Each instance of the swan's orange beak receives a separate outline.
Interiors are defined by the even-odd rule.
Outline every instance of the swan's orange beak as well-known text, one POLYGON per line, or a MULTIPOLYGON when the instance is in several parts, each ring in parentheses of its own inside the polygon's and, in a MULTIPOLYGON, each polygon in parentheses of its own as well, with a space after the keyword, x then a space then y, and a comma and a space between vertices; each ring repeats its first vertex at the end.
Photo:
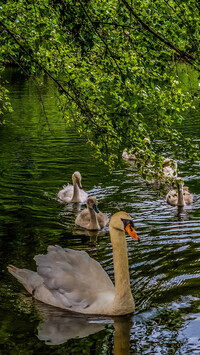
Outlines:
POLYGON ((131 224, 129 223, 125 228, 126 232, 135 240, 138 241, 140 241, 140 238, 135 231, 135 230, 131 224))

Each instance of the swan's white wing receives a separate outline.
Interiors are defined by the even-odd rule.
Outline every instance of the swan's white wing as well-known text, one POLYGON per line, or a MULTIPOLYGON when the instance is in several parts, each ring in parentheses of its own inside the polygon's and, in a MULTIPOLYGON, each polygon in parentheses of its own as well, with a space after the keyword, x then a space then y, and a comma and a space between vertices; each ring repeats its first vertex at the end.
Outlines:
POLYGON ((192 194, 188 191, 184 190, 183 194, 185 203, 188 205, 192 204, 193 200, 193 198, 192 194))
POLYGON ((98 222, 101 228, 105 227, 108 223, 109 219, 107 215, 101 212, 100 211, 97 215, 98 222))
POLYGON ((114 287, 112 282, 107 274, 98 262, 93 259, 84 251, 77 251, 70 249, 64 249, 58 246, 49 246, 47 255, 39 255, 35 257, 36 262, 38 266, 37 271, 39 275, 43 278, 45 287, 61 302, 63 303, 63 306, 74 310, 82 308, 83 309, 89 307, 101 297, 103 293, 114 293, 114 287))
POLYGON ((83 227, 87 227, 87 226, 90 222, 90 214, 87 208, 82 211, 80 213, 76 218, 75 220, 75 224, 76 224, 83 227))
POLYGON ((17 278, 19 282, 23 284, 27 291, 33 295, 36 289, 41 287, 43 284, 43 279, 35 272, 30 270, 24 269, 20 269, 12 265, 9 265, 8 267, 8 271, 15 277, 17 278))
POLYGON ((174 206, 175 205, 177 205, 178 200, 178 196, 177 191, 174 190, 170 190, 167 195, 166 198, 168 203, 174 206))
POLYGON ((71 201, 71 200, 73 196, 74 189, 73 185, 68 184, 67 186, 65 185, 64 185, 62 190, 59 191, 57 196, 58 196, 59 199, 65 202, 67 202, 71 201))
POLYGON ((85 202, 87 200, 88 196, 87 192, 83 191, 85 190, 80 189, 79 192, 81 200, 81 202, 85 202))

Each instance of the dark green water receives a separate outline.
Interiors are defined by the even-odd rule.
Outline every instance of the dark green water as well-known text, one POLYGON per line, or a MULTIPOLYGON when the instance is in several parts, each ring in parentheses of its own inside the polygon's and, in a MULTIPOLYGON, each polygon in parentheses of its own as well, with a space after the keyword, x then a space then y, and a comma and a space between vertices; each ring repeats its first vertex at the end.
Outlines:
MULTIPOLYGON (((194 204, 178 214, 177 209, 166 204, 164 197, 158 197, 157 192, 140 180, 135 171, 122 161, 122 168, 109 174, 106 166, 93 158, 93 152, 83 138, 78 137, 73 129, 66 129, 65 123, 57 112, 55 98, 50 84, 46 82, 46 88, 41 92, 48 118, 48 122, 42 115, 41 103, 38 98, 38 92, 31 81, 27 81, 12 69, 6 72, 14 112, 6 116, 6 126, 0 126, 0 257, 1 288, 0 297, 1 303, 0 354, 113 354, 117 355, 132 354, 200 354, 200 179, 200 162, 178 161, 180 174, 194 196, 194 204), (102 264, 113 280, 112 253, 108 228, 95 235, 78 228, 73 224, 78 211, 86 206, 64 205, 56 200, 56 194, 63 185, 71 181, 72 173, 77 170, 81 172, 83 188, 96 197, 99 203, 99 209, 110 216, 119 210, 124 210, 131 214, 135 222, 136 229, 141 238, 141 243, 135 243, 128 237, 128 242, 131 284, 136 303, 136 311, 133 316, 114 319, 90 318, 70 314, 32 300, 23 288, 7 271, 6 265, 10 264, 35 270, 34 254, 45 253, 49 244, 55 244, 76 249, 83 249, 102 264)), ((196 141, 200 141, 200 114, 195 112, 184 121, 183 130, 188 131, 196 141)))

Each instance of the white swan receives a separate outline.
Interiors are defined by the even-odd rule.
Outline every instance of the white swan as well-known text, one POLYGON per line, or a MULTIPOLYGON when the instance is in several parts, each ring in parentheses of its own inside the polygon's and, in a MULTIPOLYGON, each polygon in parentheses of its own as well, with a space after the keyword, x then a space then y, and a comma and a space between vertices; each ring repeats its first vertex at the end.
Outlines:
POLYGON ((83 189, 82 191, 81 179, 81 175, 77 170, 72 176, 73 185, 68 184, 67 186, 65 185, 64 185, 62 190, 59 191, 57 195, 59 199, 63 202, 68 203, 72 202, 76 203, 85 202, 88 196, 88 195, 83 189))
POLYGON ((166 197, 166 202, 173 206, 178 206, 183 207, 183 206, 192 204, 193 200, 193 196, 192 195, 189 191, 188 187, 184 186, 184 183, 178 181, 180 180, 178 178, 176 182, 177 184, 178 191, 177 191, 174 189, 169 191, 166 197))
POLYGON ((91 196, 90 196, 87 201, 87 208, 85 209, 76 217, 75 222, 78 225, 89 230, 99 230, 107 225, 108 221, 108 216, 99 211, 97 207, 97 201, 95 197, 91 196))
POLYGON ((134 229, 134 225, 131 216, 124 212, 118 212, 112 216, 109 227, 113 253, 115 287, 107 274, 98 262, 93 259, 84 251, 76 251, 68 248, 64 249, 58 246, 49 246, 47 255, 37 255, 35 258, 37 266, 37 273, 26 269, 20 269, 12 265, 8 266, 8 271, 17 278, 34 298, 51 305, 76 312, 88 314, 111 315, 125 315, 133 312, 135 308, 134 300, 130 288, 130 280, 128 262, 127 245, 125 235, 125 229, 134 240, 140 240, 134 229))

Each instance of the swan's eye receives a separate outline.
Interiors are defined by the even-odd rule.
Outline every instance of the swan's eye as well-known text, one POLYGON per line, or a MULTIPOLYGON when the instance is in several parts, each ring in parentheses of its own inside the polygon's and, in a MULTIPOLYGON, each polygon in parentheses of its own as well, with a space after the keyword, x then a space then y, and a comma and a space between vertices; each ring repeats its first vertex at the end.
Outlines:
POLYGON ((122 221, 124 225, 124 228, 125 230, 128 225, 133 229, 134 229, 134 224, 132 220, 126 219, 121 218, 122 221))

